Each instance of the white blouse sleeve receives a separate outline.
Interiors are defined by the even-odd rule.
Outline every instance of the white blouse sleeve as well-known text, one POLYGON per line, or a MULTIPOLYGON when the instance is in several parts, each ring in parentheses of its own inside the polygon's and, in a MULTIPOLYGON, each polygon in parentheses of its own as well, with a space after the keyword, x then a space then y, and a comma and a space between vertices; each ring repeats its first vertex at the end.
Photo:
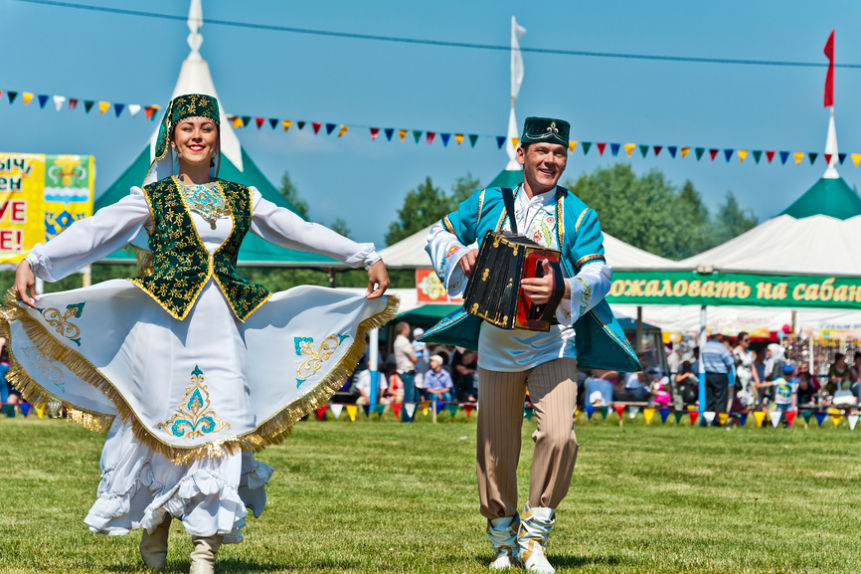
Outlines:
POLYGON ((132 187, 129 195, 116 203, 105 207, 92 216, 78 221, 44 244, 36 244, 26 258, 36 276, 49 282, 58 280, 100 259, 129 244, 151 219, 149 207, 140 187, 132 187))
POLYGON ((468 279, 458 264, 461 258, 468 253, 471 249, 461 244, 456 236, 445 229, 439 220, 431 226, 425 249, 429 255, 433 266, 438 276, 442 281, 447 293, 452 296, 461 296, 465 290, 468 279))
POLYGON ((575 277, 564 279, 569 283, 571 296, 567 299, 563 299, 557 309, 556 315, 558 322, 564 326, 569 326, 599 303, 609 292, 612 282, 612 269, 601 259, 587 262, 575 277), (576 315, 572 312, 576 309, 576 315))
POLYGON ((251 231, 262 238, 274 244, 285 248, 319 253, 339 260, 354 268, 363 266, 367 267, 380 260, 373 243, 358 243, 324 226, 304 220, 296 214, 265 199, 256 188, 251 187, 252 201, 252 212, 251 231))

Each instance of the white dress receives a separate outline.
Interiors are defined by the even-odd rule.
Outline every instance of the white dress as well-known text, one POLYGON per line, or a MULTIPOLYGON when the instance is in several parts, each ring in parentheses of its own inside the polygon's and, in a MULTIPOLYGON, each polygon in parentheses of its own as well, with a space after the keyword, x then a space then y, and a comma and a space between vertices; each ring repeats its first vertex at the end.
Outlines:
MULTIPOLYGON (((20 304, 6 309, 3 327, 11 336, 14 383, 36 402, 58 400, 67 406, 70 418, 95 430, 110 427, 102 455, 98 497, 84 521, 94 533, 125 534, 134 528, 154 529, 168 514, 181 519, 189 534, 201 536, 223 534, 227 543, 240 541, 247 506, 257 517, 265 506, 265 485, 274 469, 255 460, 251 451, 280 440, 295 420, 326 401, 350 372, 364 349, 364 332, 392 318, 398 302, 391 297, 372 300, 326 288, 303 286, 274 294, 243 323, 237 319, 214 277, 209 278, 184 322, 171 317, 153 298, 128 280, 111 280, 90 287, 40 296, 37 312, 20 304)), ((36 276, 52 282, 119 249, 153 223, 147 202, 140 188, 133 188, 130 196, 65 230, 57 239, 34 248, 28 258, 36 276)), ((358 267, 379 259, 372 244, 359 244, 274 205, 252 188, 252 218, 250 231, 282 247, 317 251, 358 267)), ((193 224, 210 255, 229 237, 234 221, 229 213, 211 223, 189 207, 193 224)))

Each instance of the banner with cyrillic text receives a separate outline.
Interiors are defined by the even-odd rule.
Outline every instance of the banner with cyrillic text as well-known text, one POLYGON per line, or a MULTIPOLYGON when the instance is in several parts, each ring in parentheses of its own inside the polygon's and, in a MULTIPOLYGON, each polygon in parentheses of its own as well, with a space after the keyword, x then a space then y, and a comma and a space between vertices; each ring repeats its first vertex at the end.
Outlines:
POLYGON ((607 298, 608 303, 641 305, 648 304, 736 305, 851 309, 861 309, 861 277, 816 276, 812 275, 767 275, 740 273, 720 273, 702 274, 684 271, 651 271, 647 272, 614 272, 612 286, 607 298))
POLYGON ((94 182, 94 160, 93 156, 0 153, 0 263, 16 263, 25 257, 35 244, 45 242, 61 232, 74 222, 92 214, 94 182))

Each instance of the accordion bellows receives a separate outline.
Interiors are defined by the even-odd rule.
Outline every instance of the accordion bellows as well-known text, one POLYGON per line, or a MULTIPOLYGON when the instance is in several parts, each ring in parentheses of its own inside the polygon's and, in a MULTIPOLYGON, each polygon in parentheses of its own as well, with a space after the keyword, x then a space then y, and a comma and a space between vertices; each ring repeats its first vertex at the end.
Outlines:
POLYGON ((498 327, 509 329, 518 328, 545 332, 549 330, 555 316, 555 311, 564 291, 559 251, 542 246, 524 236, 503 232, 488 232, 483 241, 472 273, 468 282, 464 297, 464 307, 466 311, 498 327), (555 281, 554 295, 546 305, 534 305, 521 291, 521 279, 544 276, 542 262, 547 259, 554 271, 555 281))

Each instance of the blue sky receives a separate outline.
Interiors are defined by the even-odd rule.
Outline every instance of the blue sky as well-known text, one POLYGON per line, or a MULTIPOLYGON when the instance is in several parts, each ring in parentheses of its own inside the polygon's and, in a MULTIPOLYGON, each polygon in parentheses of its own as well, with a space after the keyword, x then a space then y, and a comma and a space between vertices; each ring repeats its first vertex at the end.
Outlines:
MULTIPOLYGON (((552 3, 439 1, 434 3, 376 2, 312 2, 203 0, 204 17, 347 32, 507 45, 512 14, 528 30, 521 45, 531 47, 693 56, 826 62, 821 50, 832 28, 836 28, 837 63, 861 63, 861 2, 744 1, 702 2, 558 2, 552 3)), ((320 37, 206 24, 201 52, 209 64, 225 110, 233 114, 450 132, 505 134, 508 115, 509 55, 503 52, 320 37)), ((825 69, 633 61, 525 53, 525 79, 516 108, 520 123, 526 115, 551 115, 570 119, 575 140, 822 152, 828 115, 821 103, 825 69)), ((187 51, 185 23, 0 0, 0 89, 147 105, 166 104, 187 51)), ((454 145, 372 142, 365 130, 352 130, 342 139, 269 129, 239 129, 240 142, 274 184, 287 169, 311 208, 312 219, 325 222, 344 217, 357 240, 381 241, 406 192, 429 176, 446 189, 467 171, 488 183, 505 165, 507 156, 485 137, 474 149, 454 145)), ((93 154, 97 164, 97 194, 107 188, 139 153, 156 124, 135 118, 40 109, 35 103, 9 105, 5 95, 0 102, 0 151, 93 154)), ((664 152, 658 157, 627 159, 639 173, 657 167, 678 185, 690 178, 713 209, 730 190, 762 220, 779 213, 822 174, 826 164, 790 166, 733 163, 670 159, 664 152)), ((861 153, 861 69, 837 69, 835 94, 839 150, 861 153)), ((87 4, 186 15, 187 0, 123 1, 79 0, 87 4)), ((579 149, 570 157, 567 176, 573 177, 621 160, 591 151, 585 158, 579 149)), ((861 178, 861 170, 848 161, 839 171, 852 186, 861 178)))

